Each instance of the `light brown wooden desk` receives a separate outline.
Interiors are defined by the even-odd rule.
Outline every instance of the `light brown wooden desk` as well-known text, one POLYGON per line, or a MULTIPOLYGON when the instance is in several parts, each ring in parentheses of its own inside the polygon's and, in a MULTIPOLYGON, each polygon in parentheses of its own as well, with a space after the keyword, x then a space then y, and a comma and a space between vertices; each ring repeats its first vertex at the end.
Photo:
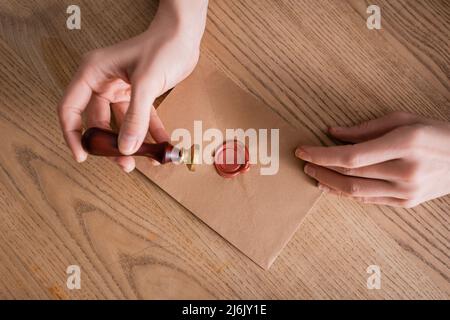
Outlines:
MULTIPOLYGON (((450 200, 448 196, 409 210, 360 204, 331 196, 322 198, 269 271, 262 270, 138 172, 127 175, 106 159, 92 158, 80 165, 73 161, 61 137, 55 110, 57 102, 84 52, 128 38, 144 30, 155 13, 157 2, 152 0, 78 1, 82 12, 82 30, 73 32, 66 28, 66 9, 73 1, 4 0, 0 7, 0 298, 40 298, 63 299, 98 298, 370 298, 449 298, 450 292, 450 200), (66 289, 66 267, 73 264, 81 266, 81 290, 66 289), (366 267, 379 264, 382 272, 381 290, 368 290, 366 267)), ((366 26, 366 1, 267 0, 235 1, 211 1, 202 51, 239 85, 264 101, 295 127, 305 126, 325 144, 332 143, 323 132, 328 124, 350 124, 380 116, 391 110, 405 110, 449 121, 449 61, 450 5, 448 1, 376 0, 382 11, 382 31, 368 30, 366 26)))

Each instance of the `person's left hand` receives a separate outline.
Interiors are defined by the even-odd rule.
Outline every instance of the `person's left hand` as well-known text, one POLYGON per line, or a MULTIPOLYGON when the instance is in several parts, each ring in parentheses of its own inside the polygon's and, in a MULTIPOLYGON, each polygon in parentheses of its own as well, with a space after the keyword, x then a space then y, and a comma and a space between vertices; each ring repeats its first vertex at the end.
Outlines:
POLYGON ((363 123, 357 126, 347 128, 343 127, 333 127, 329 129, 330 134, 340 140, 355 143, 350 145, 325 147, 309 146, 301 146, 296 151, 296 156, 308 162, 304 168, 306 174, 318 181, 319 188, 328 193, 351 197, 362 202, 410 208, 424 202, 450 193, 450 123, 432 120, 404 112, 395 112, 384 117, 363 123))

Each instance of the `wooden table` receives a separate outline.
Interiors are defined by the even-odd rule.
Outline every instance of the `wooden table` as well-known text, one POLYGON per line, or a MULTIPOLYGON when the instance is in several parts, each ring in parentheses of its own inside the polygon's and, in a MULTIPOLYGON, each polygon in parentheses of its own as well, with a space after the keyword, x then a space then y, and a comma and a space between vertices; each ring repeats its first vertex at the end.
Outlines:
MULTIPOLYGON (((409 210, 361 204, 331 196, 322 198, 269 271, 261 269, 137 171, 126 175, 107 159, 92 158, 80 165, 73 161, 61 137, 55 107, 83 52, 128 38, 144 30, 155 13, 157 2, 149 0, 126 0, 78 1, 82 14, 82 29, 70 31, 66 27, 66 8, 74 1, 64 0, 6 0, 0 4, 0 167, 0 298, 102 299, 121 298, 257 298, 372 298, 376 299, 449 298, 450 258, 450 197, 444 197, 409 210), (382 275, 381 290, 367 290, 368 265, 380 265, 382 275), (69 290, 66 286, 68 265, 81 266, 81 290, 69 290)), ((305 126, 325 144, 332 143, 323 132, 327 125, 355 123, 382 115, 391 110, 405 110, 449 121, 449 61, 450 5, 448 1, 377 0, 382 12, 382 30, 368 30, 366 25, 368 1, 266 0, 217 1, 211 1, 202 52, 239 85, 264 101, 295 127, 305 126)))

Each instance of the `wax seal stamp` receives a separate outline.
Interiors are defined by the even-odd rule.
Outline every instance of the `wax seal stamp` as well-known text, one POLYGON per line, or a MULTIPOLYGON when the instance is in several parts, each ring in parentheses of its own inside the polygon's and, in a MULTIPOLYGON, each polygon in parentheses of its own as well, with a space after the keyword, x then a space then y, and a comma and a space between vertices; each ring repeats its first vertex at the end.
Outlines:
POLYGON ((232 140, 230 141, 226 141, 215 151, 214 158, 214 165, 218 174, 225 178, 231 178, 248 171, 250 167, 249 160, 249 153, 247 147, 242 143, 237 140, 232 140))
MULTIPOLYGON (((199 145, 192 145, 190 149, 179 149, 175 147, 168 142, 163 142, 161 143, 143 143, 141 146, 132 156, 142 156, 151 158, 162 164, 164 164, 172 162, 185 164, 190 171, 195 171, 195 165, 199 163, 199 145)), ((112 131, 100 128, 90 128, 85 131, 82 137, 82 145, 85 151, 92 155, 113 157, 122 155, 119 150, 118 145, 118 135, 112 131)))

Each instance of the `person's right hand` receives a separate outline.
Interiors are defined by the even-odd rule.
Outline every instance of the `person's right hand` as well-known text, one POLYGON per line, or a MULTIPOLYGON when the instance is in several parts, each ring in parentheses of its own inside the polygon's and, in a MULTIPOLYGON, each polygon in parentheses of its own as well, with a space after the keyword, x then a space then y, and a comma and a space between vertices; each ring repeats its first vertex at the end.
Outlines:
POLYGON ((80 67, 68 87, 63 98, 58 107, 58 113, 64 137, 76 160, 81 163, 88 157, 81 144, 82 124, 82 114, 86 110, 88 127, 110 128, 111 109, 120 127, 119 140, 119 150, 126 156, 115 159, 127 173, 135 168, 135 160, 129 156, 139 148, 149 131, 156 142, 168 140, 168 136, 161 121, 152 105, 155 99, 188 76, 194 68, 199 58, 199 46, 205 25, 207 4, 206 0, 197 0, 187 3, 183 0, 166 0, 161 2, 157 13, 148 30, 138 36, 109 47, 95 50, 85 55, 80 67))

